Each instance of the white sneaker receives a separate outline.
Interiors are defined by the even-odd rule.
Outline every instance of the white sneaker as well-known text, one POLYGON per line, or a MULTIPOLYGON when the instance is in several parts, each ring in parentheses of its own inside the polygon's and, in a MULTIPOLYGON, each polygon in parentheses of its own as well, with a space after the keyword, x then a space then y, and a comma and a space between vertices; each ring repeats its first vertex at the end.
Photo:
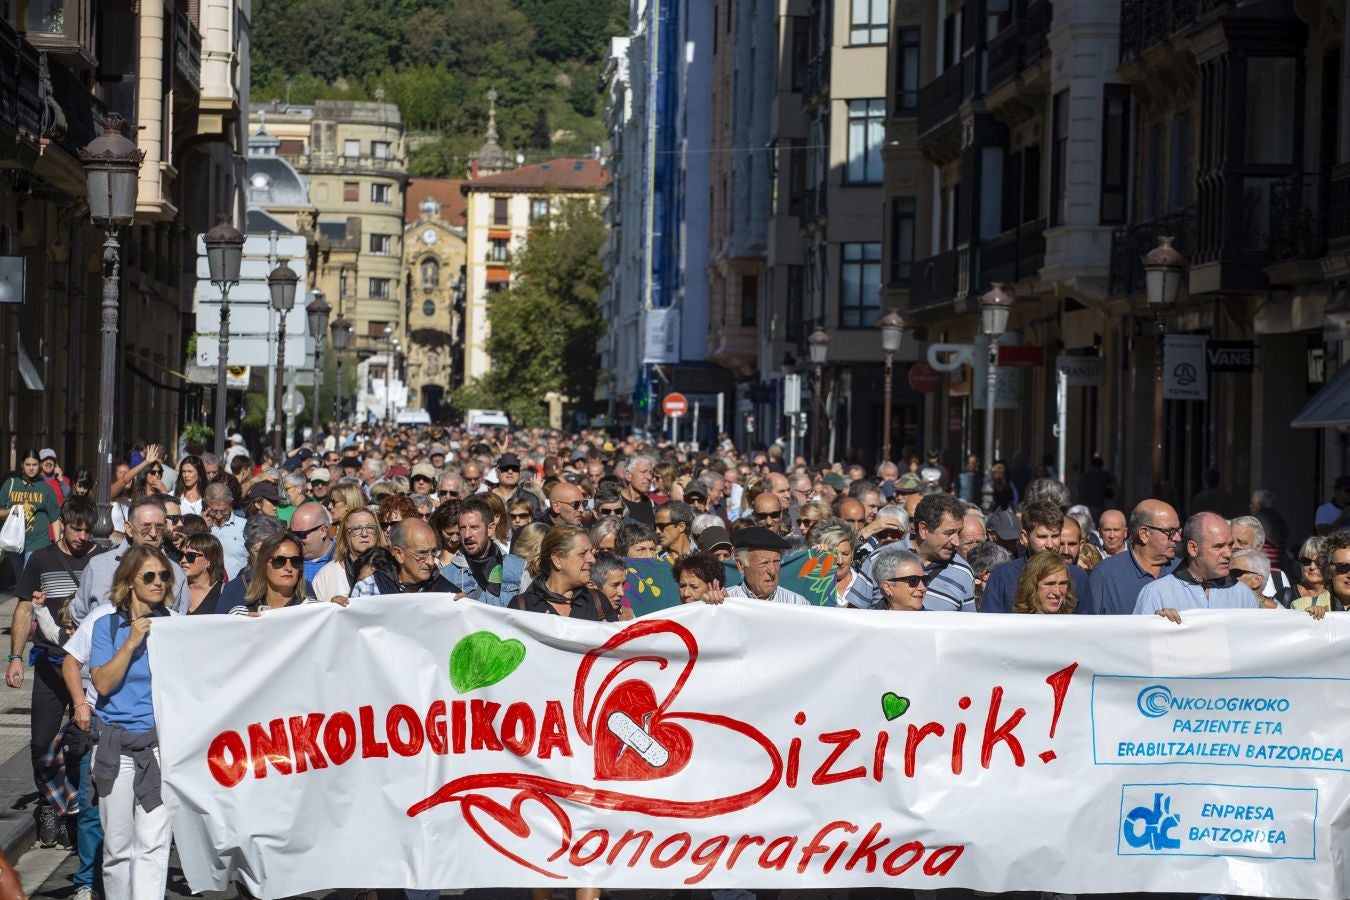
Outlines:
POLYGON ((90 886, 79 886, 73 896, 73 900, 99 900, 98 896, 90 886))

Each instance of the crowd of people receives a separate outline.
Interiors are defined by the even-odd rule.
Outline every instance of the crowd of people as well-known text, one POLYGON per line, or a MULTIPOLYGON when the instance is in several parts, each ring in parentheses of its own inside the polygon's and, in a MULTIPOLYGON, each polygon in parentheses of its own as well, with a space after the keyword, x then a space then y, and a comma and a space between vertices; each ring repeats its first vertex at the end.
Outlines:
MULTIPOLYGON (((995 504, 986 512, 978 503, 978 459, 950 472, 940 451, 875 468, 786 459, 781 446, 741 453, 727 440, 709 453, 584 432, 470 433, 461 428, 350 428, 293 449, 283 460, 252 453, 236 435, 223 458, 145 445, 113 471, 111 547, 100 548, 93 538, 98 515, 87 472, 66 480, 51 450, 25 452, 20 471, 0 485, 0 517, 22 509, 26 526, 24 551, 7 554, 17 582, 6 683, 33 682, 31 747, 40 842, 77 850, 76 899, 163 897, 172 835, 162 801, 146 636, 163 615, 257 615, 305 603, 349 604, 392 594, 432 592, 517 610, 611 622, 633 617, 623 598, 629 559, 669 560, 682 602, 720 603, 734 597, 805 606, 812 602, 779 583, 783 554, 806 547, 833 555, 838 565, 830 605, 840 609, 1034 614, 1158 614, 1178 623, 1188 610, 1246 608, 1304 611, 1318 619, 1350 602, 1350 477, 1337 480, 1335 496, 1291 560, 1290 528, 1275 512, 1274 498, 1258 490, 1247 516, 1199 505, 1185 520, 1162 499, 1145 499, 1127 511, 1106 506, 1115 487, 1098 464, 1085 484, 1091 506, 1047 473, 1019 481, 995 469, 995 504), (740 571, 741 584, 725 585, 728 560, 740 571)), ((436 891, 407 891, 409 898, 435 898, 436 891)))

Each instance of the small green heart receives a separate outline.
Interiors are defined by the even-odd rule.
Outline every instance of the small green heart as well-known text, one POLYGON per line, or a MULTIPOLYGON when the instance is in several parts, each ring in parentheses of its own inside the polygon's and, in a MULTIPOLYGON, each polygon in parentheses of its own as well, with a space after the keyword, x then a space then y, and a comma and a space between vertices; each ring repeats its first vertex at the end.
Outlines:
POLYGON ((901 716, 907 711, 910 705, 910 699, 888 691, 882 695, 881 702, 884 715, 888 721, 892 721, 901 716))
POLYGON ((452 685, 457 692, 462 694, 500 682, 517 669, 525 658, 527 648, 519 639, 502 640, 492 632, 480 631, 466 636, 458 641, 452 651, 449 662, 449 676, 452 685))

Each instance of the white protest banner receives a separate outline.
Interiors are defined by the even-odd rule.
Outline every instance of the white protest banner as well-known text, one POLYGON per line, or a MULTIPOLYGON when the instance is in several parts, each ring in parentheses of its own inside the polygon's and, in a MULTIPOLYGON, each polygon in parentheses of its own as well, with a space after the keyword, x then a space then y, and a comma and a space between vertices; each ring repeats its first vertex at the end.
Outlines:
POLYGON ((1181 626, 1157 617, 907 614, 790 607, 747 601, 687 606, 622 624, 589 623, 422 595, 282 610, 260 618, 184 617, 155 622, 150 649, 166 801, 185 874, 194 891, 223 888, 236 876, 265 898, 330 888, 594 885, 612 888, 962 887, 993 891, 1214 893, 1288 897, 1346 897, 1350 722, 1350 619, 1334 613, 1321 623, 1287 611, 1186 612, 1181 626))

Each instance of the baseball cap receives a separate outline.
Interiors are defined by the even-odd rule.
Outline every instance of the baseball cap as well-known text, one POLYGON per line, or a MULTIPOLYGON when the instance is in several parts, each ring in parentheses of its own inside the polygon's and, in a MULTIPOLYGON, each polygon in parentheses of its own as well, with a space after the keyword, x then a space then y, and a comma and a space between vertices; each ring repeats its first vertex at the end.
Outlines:
POLYGON ((711 551, 721 547, 731 549, 733 545, 730 536, 725 528, 719 525, 713 525, 704 529, 697 538, 697 544, 700 550, 711 551))
POLYGON ((505 453, 500 456, 496 463, 496 468, 507 467, 520 467, 521 463, 519 456, 513 453, 505 453))
POLYGON ((434 467, 428 463, 419 463, 414 465, 411 471, 411 478, 415 479, 420 477, 433 482, 436 480, 436 471, 434 467))
POLYGON ((282 501, 277 489, 276 485, 268 481, 259 481, 252 485, 246 493, 246 500, 264 499, 274 503, 280 505, 282 501))
POLYGON ((996 535, 1000 539, 1006 541, 1014 541, 1019 539, 1021 535, 1021 528, 1014 513, 1008 510, 997 510, 986 518, 986 530, 996 535))
POLYGON ((824 476, 823 481, 832 488, 838 491, 845 490, 849 487, 849 482, 841 473, 835 472, 830 472, 824 476))
POLYGON ((309 478, 310 482, 317 481, 327 482, 331 481, 331 475, 328 469, 324 467, 317 467, 309 472, 309 478))
POLYGON ((40 450, 38 456, 39 460, 43 461, 48 459, 57 460, 57 455, 53 449, 45 448, 40 450))
POLYGON ((900 495, 918 493, 922 488, 922 482, 918 476, 913 473, 905 473, 896 480, 894 486, 895 493, 900 495))

